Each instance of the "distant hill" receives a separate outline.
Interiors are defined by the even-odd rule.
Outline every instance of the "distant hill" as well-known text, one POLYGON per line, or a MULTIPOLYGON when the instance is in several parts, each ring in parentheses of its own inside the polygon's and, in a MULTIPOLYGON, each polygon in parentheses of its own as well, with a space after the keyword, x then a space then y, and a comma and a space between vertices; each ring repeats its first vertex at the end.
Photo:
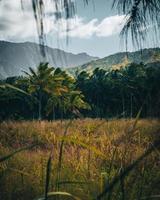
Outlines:
POLYGON ((144 49, 140 51, 132 52, 122 52, 118 53, 99 59, 89 62, 78 67, 71 68, 70 67, 69 72, 73 74, 77 71, 79 72, 83 70, 89 71, 93 71, 96 67, 101 68, 107 70, 112 68, 113 69, 118 69, 122 67, 127 66, 128 64, 133 62, 139 64, 137 63, 143 62, 143 63, 148 65, 149 66, 160 66, 160 48, 151 48, 147 49, 144 49))
POLYGON ((0 41, 0 78, 5 78, 9 76, 14 76, 21 75, 23 70, 27 71, 29 67, 35 67, 41 62, 49 62, 51 66, 65 68, 77 66, 82 65, 93 60, 97 60, 97 57, 92 57, 85 53, 75 54, 69 53, 59 49, 53 49, 49 47, 46 46, 44 47, 46 52, 47 58, 45 59, 42 57, 39 46, 38 44, 28 42, 22 43, 13 43, 4 41, 0 41))

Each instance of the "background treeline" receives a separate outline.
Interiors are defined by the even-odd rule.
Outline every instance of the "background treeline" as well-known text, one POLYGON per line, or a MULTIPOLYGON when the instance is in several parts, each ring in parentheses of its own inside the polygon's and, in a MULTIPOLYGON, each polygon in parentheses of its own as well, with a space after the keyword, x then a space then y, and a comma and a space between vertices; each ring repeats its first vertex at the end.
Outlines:
POLYGON ((11 77, 1 81, 1 86, 7 85, 0 88, 0 120, 13 119, 60 119, 85 116, 86 117, 110 118, 114 117, 119 118, 123 117, 128 118, 136 116, 140 108, 143 106, 141 117, 160 117, 160 67, 148 67, 143 64, 135 64, 133 63, 125 67, 115 70, 108 71, 98 68, 91 73, 84 71, 77 73, 76 77, 70 76, 67 72, 63 71, 59 68, 55 69, 47 64, 40 64, 35 72, 31 67, 29 72, 24 72, 24 77, 11 77), (9 84, 21 90, 5 87, 9 84))

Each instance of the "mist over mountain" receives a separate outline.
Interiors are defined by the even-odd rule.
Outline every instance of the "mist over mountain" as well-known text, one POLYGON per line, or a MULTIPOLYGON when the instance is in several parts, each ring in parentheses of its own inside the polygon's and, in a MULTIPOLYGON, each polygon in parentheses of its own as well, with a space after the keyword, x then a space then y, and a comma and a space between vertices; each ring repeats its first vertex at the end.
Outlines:
POLYGON ((119 69, 119 68, 127 66, 130 63, 136 63, 138 64, 142 62, 148 66, 152 66, 159 67, 160 65, 160 48, 150 48, 148 49, 144 49, 140 51, 132 52, 122 52, 118 53, 105 57, 101 59, 94 60, 78 67, 69 69, 70 73, 74 73, 73 74, 77 71, 79 72, 83 70, 88 71, 92 71, 97 68, 101 68, 106 70, 111 69, 119 69))
POLYGON ((49 62, 51 66, 65 68, 79 66, 91 61, 91 60, 95 60, 99 58, 95 57, 92 57, 85 53, 75 54, 69 53, 59 49, 54 49, 46 46, 44 47, 46 54, 46 58, 44 59, 41 53, 39 45, 34 43, 29 42, 21 43, 15 43, 3 41, 0 41, 0 78, 5 78, 11 76, 17 76, 23 74, 22 70, 23 71, 27 71, 29 67, 31 67, 36 68, 39 63, 42 62, 49 62))

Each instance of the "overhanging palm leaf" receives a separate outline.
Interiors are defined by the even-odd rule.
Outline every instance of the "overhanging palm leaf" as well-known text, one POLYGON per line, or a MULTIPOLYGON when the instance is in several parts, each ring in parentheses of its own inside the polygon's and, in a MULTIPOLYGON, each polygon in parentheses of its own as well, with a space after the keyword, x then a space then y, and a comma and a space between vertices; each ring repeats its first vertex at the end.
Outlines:
MULTIPOLYGON (((158 0, 111 0, 112 3, 113 1, 113 7, 117 8, 126 15, 128 19, 121 33, 127 37, 129 33, 129 31, 131 31, 131 35, 134 43, 141 44, 147 34, 147 27, 151 25, 153 26, 156 33, 159 32, 160 19, 159 15, 160 11, 160 1, 158 0)), ((36 23, 37 23, 37 29, 39 37, 40 43, 40 44, 44 44, 45 39, 44 28, 44 22, 43 24, 45 14, 44 9, 45 5, 45 1, 43 0, 32 0, 32 6, 36 23)), ((61 0, 57 1, 53 1, 56 5, 57 12, 63 12, 65 15, 66 19, 73 17, 75 14, 75 4, 73 1, 69 0, 61 0), (58 5, 61 5, 63 11, 60 10, 60 6, 58 5)), ((90 0, 81 0, 87 5, 90 0)))
POLYGON ((121 34, 125 36, 126 40, 129 34, 131 34, 132 39, 134 44, 138 44, 140 47, 147 36, 148 30, 148 28, 150 28, 155 31, 156 34, 159 33, 160 21, 160 1, 158 0, 114 0, 113 3, 113 7, 116 7, 121 11, 127 16, 127 20, 126 23, 123 28, 121 34))

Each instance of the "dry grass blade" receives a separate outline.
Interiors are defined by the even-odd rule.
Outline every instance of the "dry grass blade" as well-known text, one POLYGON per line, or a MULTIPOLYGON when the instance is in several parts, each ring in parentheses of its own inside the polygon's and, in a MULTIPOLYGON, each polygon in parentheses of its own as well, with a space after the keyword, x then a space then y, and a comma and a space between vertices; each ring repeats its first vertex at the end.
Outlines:
POLYGON ((109 178, 110 180, 110 175, 113 165, 114 159, 116 155, 117 151, 117 147, 116 146, 113 152, 113 153, 109 167, 109 178))
POLYGON ((95 147, 93 146, 91 146, 81 141, 71 137, 60 137, 62 138, 58 138, 58 140, 62 140, 68 143, 72 143, 87 149, 91 150, 95 155, 99 156, 103 159, 106 159, 106 155, 104 154, 95 147))
POLYGON ((29 146, 21 148, 20 148, 13 152, 5 156, 1 157, 0 158, 0 162, 3 162, 7 160, 12 157, 18 153, 22 152, 23 151, 28 150, 38 145, 36 144, 34 144, 29 146))
POLYGON ((61 185, 73 185, 77 184, 80 185, 85 184, 89 184, 89 182, 77 181, 59 181, 58 184, 61 185))
MULTIPOLYGON (((122 195, 121 199, 124 200, 125 200, 125 186, 124 177, 120 176, 121 177, 120 180, 121 194, 122 195)), ((123 171, 123 168, 121 168, 120 172, 122 175, 123 171)))
MULTIPOLYGON (((57 182, 56 180, 57 184, 60 180, 61 169, 63 156, 63 152, 64 140, 65 142, 64 138, 66 137, 68 129, 70 126, 72 122, 72 120, 70 120, 66 127, 61 141, 60 148, 59 156, 58 161, 57 177, 57 182)), ((57 185, 57 189, 59 190, 59 185, 55 184, 57 185)))
MULTIPOLYGON (((49 197, 54 197, 59 196, 70 197, 75 200, 81 200, 81 199, 69 193, 65 192, 57 191, 59 192, 51 192, 46 195, 49 197)), ((36 199, 39 200, 45 200, 45 198, 41 197, 43 198, 36 199)))
POLYGON ((145 200, 156 199, 160 199, 160 195, 151 195, 153 196, 145 197, 141 198, 141 200, 145 200))
POLYGON ((142 106, 137 114, 135 121, 133 125, 132 131, 130 132, 134 132, 139 119, 142 111, 143 105, 142 106))
POLYGON ((51 153, 50 155, 47 162, 46 173, 46 178, 45 189, 44 200, 47 200, 48 198, 48 194, 50 179, 51 165, 51 153))
POLYGON ((11 171, 19 174, 22 175, 29 177, 33 177, 28 173, 27 173, 22 170, 21 170, 10 168, 7 169, 11 171))
POLYGON ((155 150, 155 148, 160 148, 160 141, 156 141, 153 146, 149 147, 145 152, 143 155, 142 155, 130 165, 119 175, 113 179, 113 180, 105 189, 102 193, 98 195, 96 199, 99 200, 103 198, 105 194, 106 195, 109 192, 113 190, 114 186, 121 180, 125 178, 137 165, 155 150))

